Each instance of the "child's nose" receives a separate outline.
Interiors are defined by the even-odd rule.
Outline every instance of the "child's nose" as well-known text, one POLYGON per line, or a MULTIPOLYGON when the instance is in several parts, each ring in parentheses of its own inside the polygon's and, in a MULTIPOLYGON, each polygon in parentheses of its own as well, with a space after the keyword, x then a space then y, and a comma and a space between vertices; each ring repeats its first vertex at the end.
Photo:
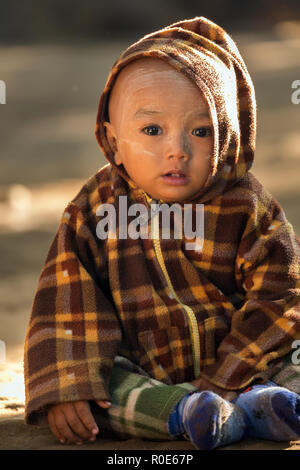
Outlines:
POLYGON ((191 157, 191 150, 190 143, 187 134, 183 133, 179 135, 173 135, 168 138, 165 149, 165 158, 170 159, 170 158, 174 159, 187 160, 191 157))

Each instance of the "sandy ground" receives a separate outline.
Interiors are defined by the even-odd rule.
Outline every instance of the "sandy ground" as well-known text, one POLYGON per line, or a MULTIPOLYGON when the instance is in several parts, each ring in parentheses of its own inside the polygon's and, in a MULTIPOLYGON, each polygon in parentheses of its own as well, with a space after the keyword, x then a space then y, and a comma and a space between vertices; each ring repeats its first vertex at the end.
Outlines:
MULTIPOLYGON (((0 418, 0 449, 13 450, 112 450, 117 451, 134 450, 138 451, 147 450, 172 450, 196 451, 191 443, 185 440, 180 440, 171 442, 147 441, 140 439, 131 439, 123 441, 98 437, 94 443, 84 443, 80 446, 72 445, 61 445, 51 433, 48 427, 41 427, 29 426, 24 423, 22 413, 14 416, 0 418)), ((216 449, 217 450, 300 450, 300 441, 286 442, 276 442, 256 440, 246 440, 235 444, 216 449)))
MULTIPOLYGON (((0 290, 0 449, 65 449, 71 447, 58 445, 47 428, 28 427, 23 422, 24 399, 23 368, 23 343, 38 276, 65 205, 73 198, 86 178, 105 163, 94 138, 94 126, 98 99, 111 66, 117 56, 131 41, 121 43, 102 43, 75 45, 0 46, 1 68, 0 79, 6 82, 7 92, 6 105, 0 107, 0 290)), ((258 106, 258 137, 256 157, 253 172, 281 203, 298 236, 300 232, 299 206, 300 196, 299 176, 300 162, 299 106, 291 102, 292 82, 300 77, 300 37, 268 35, 238 35, 237 39, 255 84, 258 106)), ((100 438, 94 443, 71 449, 181 449, 192 450, 191 444, 185 441, 169 442, 149 442, 133 439, 121 442, 100 438)), ((266 441, 246 441, 223 449, 300 449, 300 443, 274 443, 266 441)))

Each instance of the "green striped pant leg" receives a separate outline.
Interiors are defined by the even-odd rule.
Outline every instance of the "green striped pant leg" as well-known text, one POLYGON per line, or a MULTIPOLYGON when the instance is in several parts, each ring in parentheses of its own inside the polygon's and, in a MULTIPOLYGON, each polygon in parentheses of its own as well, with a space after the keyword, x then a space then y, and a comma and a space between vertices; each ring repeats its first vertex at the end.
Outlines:
POLYGON ((173 385, 168 385, 153 379, 148 376, 137 373, 115 364, 113 368, 109 388, 112 399, 112 404, 110 408, 106 410, 102 409, 91 403, 91 408, 100 431, 99 435, 104 437, 113 435, 121 439, 138 438, 153 440, 175 440, 170 434, 168 428, 168 422, 170 414, 180 399, 188 393, 197 389, 189 383, 185 383, 173 385))

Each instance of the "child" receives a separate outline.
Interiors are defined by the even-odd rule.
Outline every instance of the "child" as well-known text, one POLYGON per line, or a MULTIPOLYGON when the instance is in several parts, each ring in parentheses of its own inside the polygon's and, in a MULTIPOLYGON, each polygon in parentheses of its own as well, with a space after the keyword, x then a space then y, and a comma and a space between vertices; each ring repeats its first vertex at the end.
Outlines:
POLYGON ((275 440, 289 440, 300 438, 299 373, 293 369, 289 354, 300 335, 300 285, 299 281, 300 243, 279 204, 250 172, 255 149, 256 109, 253 85, 236 45, 223 29, 204 17, 179 22, 145 37, 127 49, 115 63, 100 100, 96 128, 97 139, 109 163, 90 178, 66 209, 41 274, 26 338, 25 351, 26 423, 37 424, 47 420, 53 433, 60 441, 80 444, 85 440, 95 440, 97 433, 108 429, 120 438, 136 437, 166 440, 188 438, 197 449, 210 449, 250 437, 275 440), (184 233, 181 239, 175 236, 175 217, 170 218, 170 237, 162 237, 163 220, 157 210, 175 204, 184 213, 188 204, 191 208, 193 229, 203 226, 203 238, 184 233), (146 218, 134 219, 132 209, 135 203, 146 218), (103 208, 107 210, 108 233, 104 237, 103 208), (196 218, 199 206, 204 212, 202 226, 196 218), (124 200, 128 211, 124 220, 124 200))

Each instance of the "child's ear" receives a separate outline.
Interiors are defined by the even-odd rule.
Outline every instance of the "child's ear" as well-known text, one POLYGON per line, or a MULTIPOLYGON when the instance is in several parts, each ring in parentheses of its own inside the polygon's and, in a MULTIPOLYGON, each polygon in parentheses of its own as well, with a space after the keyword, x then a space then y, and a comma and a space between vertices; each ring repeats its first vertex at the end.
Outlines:
POLYGON ((113 125, 109 122, 104 122, 104 126, 106 130, 106 134, 109 144, 111 148, 114 153, 114 159, 116 164, 119 165, 122 163, 118 150, 116 133, 113 125))

